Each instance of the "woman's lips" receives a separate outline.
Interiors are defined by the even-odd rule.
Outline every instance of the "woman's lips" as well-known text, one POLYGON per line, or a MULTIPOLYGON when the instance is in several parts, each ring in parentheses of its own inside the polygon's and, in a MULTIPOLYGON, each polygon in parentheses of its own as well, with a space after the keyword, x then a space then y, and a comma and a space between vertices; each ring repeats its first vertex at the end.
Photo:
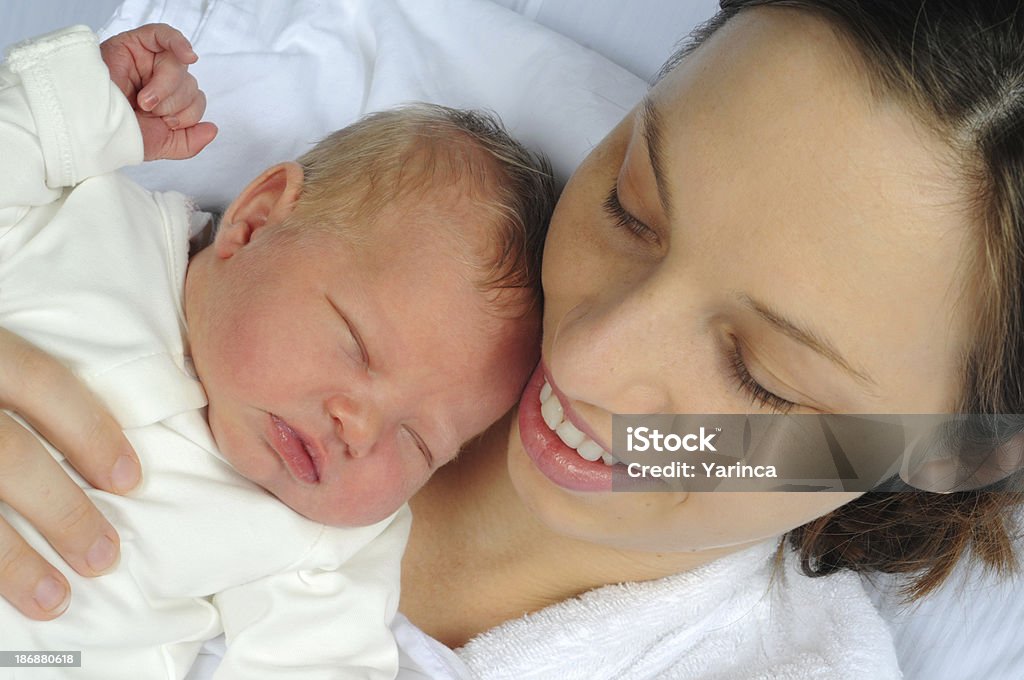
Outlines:
POLYGON ((316 461, 305 439, 286 422, 274 414, 270 414, 270 423, 268 435, 269 443, 285 464, 294 478, 299 481, 312 484, 319 482, 319 472, 316 461))
POLYGON ((521 399, 518 412, 519 432, 525 451, 541 473, 558 486, 574 491, 611 491, 613 479, 621 465, 610 466, 600 461, 593 462, 583 459, 576 451, 565 444, 546 424, 541 413, 540 392, 545 380, 544 364, 540 364, 529 381, 521 399))

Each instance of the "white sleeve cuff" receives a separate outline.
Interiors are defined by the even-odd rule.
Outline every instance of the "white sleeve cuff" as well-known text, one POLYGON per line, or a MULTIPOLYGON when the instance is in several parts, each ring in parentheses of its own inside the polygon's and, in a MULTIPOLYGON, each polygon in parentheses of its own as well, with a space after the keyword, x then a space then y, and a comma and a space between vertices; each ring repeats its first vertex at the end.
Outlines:
POLYGON ((14 46, 8 51, 8 65, 11 71, 20 76, 37 128, 46 167, 46 184, 52 188, 73 186, 87 177, 103 174, 124 166, 141 163, 143 155, 142 138, 134 113, 123 95, 110 79, 109 73, 100 55, 96 36, 86 26, 72 26, 14 46))

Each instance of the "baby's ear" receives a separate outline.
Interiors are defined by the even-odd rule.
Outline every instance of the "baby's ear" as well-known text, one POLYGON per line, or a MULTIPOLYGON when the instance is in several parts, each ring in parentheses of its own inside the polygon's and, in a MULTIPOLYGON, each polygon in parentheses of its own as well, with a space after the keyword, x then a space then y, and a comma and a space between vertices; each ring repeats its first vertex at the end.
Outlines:
POLYGON ((217 257, 227 259, 249 243, 257 231, 264 227, 279 225, 290 215, 301 192, 304 178, 303 168, 297 163, 288 161, 270 167, 248 185, 231 204, 223 215, 213 245, 217 257))

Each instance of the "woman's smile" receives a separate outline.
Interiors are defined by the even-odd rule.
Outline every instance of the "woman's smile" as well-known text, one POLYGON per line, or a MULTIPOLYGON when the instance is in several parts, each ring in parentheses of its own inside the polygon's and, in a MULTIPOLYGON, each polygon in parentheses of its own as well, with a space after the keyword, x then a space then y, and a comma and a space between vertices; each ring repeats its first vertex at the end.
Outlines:
POLYGON ((538 367, 524 391, 519 408, 519 431, 526 453, 542 473, 556 485, 572 491, 611 491, 614 476, 625 473, 624 467, 595 439, 599 439, 588 424, 581 420, 548 376, 542 363, 538 367))

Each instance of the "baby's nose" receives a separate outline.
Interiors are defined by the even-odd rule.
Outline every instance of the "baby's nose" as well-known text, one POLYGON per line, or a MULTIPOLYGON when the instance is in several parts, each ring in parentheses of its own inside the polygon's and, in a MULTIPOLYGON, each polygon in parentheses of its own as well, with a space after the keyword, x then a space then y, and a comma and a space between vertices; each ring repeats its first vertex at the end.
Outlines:
POLYGON ((371 402, 354 400, 344 396, 329 398, 326 404, 328 412, 332 418, 336 434, 341 441, 345 443, 349 454, 354 458, 361 458, 371 454, 380 438, 383 427, 383 419, 379 411, 371 402))

